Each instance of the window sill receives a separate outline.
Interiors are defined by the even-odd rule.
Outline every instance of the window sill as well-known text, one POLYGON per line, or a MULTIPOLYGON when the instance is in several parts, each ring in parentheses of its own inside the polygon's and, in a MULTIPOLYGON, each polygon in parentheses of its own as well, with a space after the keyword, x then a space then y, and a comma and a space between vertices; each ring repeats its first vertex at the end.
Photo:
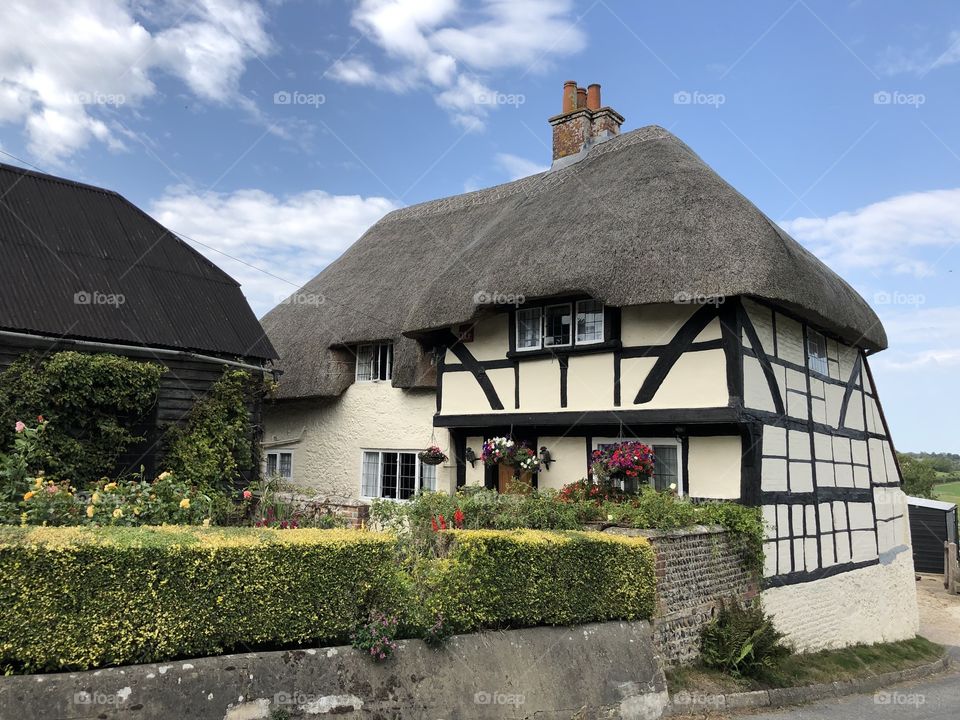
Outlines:
POLYGON ((538 358, 607 352, 622 348, 621 340, 609 340, 601 342, 579 345, 551 347, 532 350, 512 350, 507 352, 506 357, 510 359, 538 358))

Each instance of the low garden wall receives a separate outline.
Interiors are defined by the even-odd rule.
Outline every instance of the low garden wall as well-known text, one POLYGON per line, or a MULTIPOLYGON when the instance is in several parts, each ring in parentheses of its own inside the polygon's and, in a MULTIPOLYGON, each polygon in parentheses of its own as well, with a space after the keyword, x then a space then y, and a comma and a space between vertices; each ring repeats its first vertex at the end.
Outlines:
POLYGON ((649 540, 654 551, 657 589, 656 613, 653 620, 655 644, 669 665, 690 664, 700 656, 700 633, 713 616, 720 603, 733 597, 747 602, 758 595, 757 574, 751 564, 751 559, 736 535, 720 526, 696 526, 677 530, 644 530, 609 526, 604 532, 618 535, 643 537, 649 540))
POLYGON ((362 652, 345 647, 221 656, 76 673, 0 678, 0 717, 22 720, 169 720, 174 717, 195 720, 265 720, 272 717, 403 718, 462 718, 498 720, 506 718, 618 718, 648 720, 660 717, 668 699, 663 672, 652 643, 651 628, 648 622, 614 622, 567 628, 538 628, 455 636, 435 650, 418 640, 402 641, 394 657, 384 664, 373 664, 362 652))

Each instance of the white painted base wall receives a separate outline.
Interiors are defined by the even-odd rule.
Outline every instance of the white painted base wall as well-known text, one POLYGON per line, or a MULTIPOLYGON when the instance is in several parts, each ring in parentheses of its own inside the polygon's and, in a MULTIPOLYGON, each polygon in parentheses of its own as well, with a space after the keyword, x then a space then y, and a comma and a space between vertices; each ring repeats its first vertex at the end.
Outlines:
POLYGON ((901 545, 881 555, 880 564, 844 573, 816 581, 767 589, 761 594, 765 610, 773 616, 776 625, 797 650, 808 652, 854 645, 896 641, 915 637, 919 626, 914 570, 911 550, 908 545, 901 545))

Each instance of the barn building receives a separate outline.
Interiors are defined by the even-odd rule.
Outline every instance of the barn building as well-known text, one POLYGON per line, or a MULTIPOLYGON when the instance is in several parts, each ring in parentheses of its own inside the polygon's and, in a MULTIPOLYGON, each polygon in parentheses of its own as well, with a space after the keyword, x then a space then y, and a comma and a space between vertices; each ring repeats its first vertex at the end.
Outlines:
POLYGON ((549 171, 495 187, 396 210, 387 215, 298 293, 325 298, 322 304, 284 302, 262 319, 286 369, 276 402, 265 411, 265 441, 272 464, 295 483, 336 502, 404 499, 421 489, 452 491, 467 484, 503 488, 500 473, 475 460, 485 439, 506 434, 547 451, 554 462, 530 479, 541 488, 558 488, 587 475, 592 450, 627 439, 647 442, 656 451, 656 481, 696 500, 728 499, 762 507, 766 525, 764 604, 800 649, 913 637, 917 620, 909 531, 900 473, 867 358, 888 345, 881 322, 859 294, 719 176, 681 140, 657 125, 620 133, 623 117, 601 102, 599 85, 585 89, 564 85, 562 112, 551 119, 554 163, 549 171), (437 468, 420 462, 416 453, 435 441, 451 458, 437 468))

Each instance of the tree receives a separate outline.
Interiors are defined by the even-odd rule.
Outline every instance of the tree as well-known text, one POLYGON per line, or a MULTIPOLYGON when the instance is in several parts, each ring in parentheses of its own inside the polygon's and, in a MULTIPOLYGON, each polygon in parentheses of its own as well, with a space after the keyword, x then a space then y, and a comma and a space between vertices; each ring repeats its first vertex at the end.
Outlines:
POLYGON ((903 489, 905 493, 911 496, 931 499, 934 497, 933 490, 938 481, 936 472, 932 466, 923 460, 907 455, 897 453, 904 480, 903 489))

